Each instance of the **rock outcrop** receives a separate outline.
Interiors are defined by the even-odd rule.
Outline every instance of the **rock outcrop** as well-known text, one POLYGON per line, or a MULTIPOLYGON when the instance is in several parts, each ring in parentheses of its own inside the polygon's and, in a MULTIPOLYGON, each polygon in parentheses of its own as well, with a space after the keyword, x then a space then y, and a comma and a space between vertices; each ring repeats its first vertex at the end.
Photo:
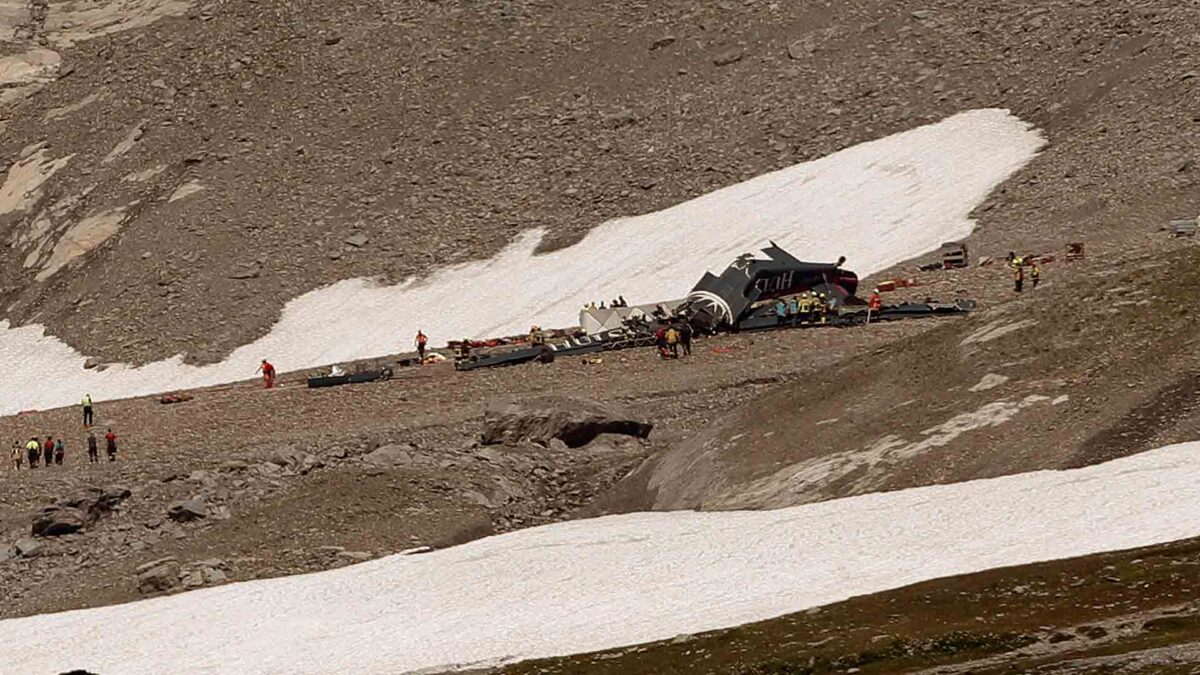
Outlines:
POLYGON ((168 508, 168 516, 173 520, 177 522, 187 522, 202 519, 208 516, 208 510, 206 505, 203 501, 195 499, 188 499, 172 503, 168 508))
POLYGON ((110 512, 131 495, 131 490, 122 486, 112 486, 104 488, 84 488, 43 508, 33 519, 31 530, 33 535, 42 537, 57 536, 77 532, 91 525, 110 512))
POLYGON ((618 407, 586 400, 559 396, 544 396, 531 398, 507 397, 490 400, 484 412, 484 427, 481 441, 485 444, 514 444, 526 440, 545 444, 556 438, 572 449, 586 445, 602 434, 616 434, 647 438, 654 425, 618 407))

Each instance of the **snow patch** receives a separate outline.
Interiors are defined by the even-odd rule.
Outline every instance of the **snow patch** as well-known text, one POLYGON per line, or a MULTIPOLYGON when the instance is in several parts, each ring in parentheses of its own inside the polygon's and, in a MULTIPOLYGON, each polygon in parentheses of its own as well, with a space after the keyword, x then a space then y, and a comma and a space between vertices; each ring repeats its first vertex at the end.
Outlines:
POLYGON ((138 172, 133 172, 120 179, 124 182, 144 183, 153 179, 165 171, 167 167, 165 164, 160 164, 138 172))
POLYGON ((961 346, 985 343, 1038 324, 1035 320, 1026 319, 1005 325, 1005 319, 999 319, 988 324, 970 335, 961 342, 961 346))
POLYGON ((120 142, 103 158, 102 163, 107 164, 112 162, 127 154, 142 137, 145 130, 145 122, 142 122, 132 128, 120 142))
POLYGON ((0 57, 0 104, 5 104, 28 96, 56 78, 61 62, 61 57, 56 52, 45 49, 35 48, 22 53, 0 57))
POLYGON ((68 229, 56 243, 49 259, 41 271, 35 276, 39 282, 47 279, 76 258, 94 249, 119 231, 127 216, 127 210, 137 202, 130 205, 104 210, 84 218, 68 229))
POLYGON ((1010 378, 1006 376, 992 373, 988 373, 975 385, 969 388, 969 392, 977 393, 990 390, 1008 382, 1010 378))
POLYGON ((77 102, 61 107, 52 108, 43 115, 43 121, 46 122, 58 121, 94 103, 107 97, 107 92, 93 92, 77 102))
POLYGON ((435 338, 481 337, 521 333, 531 324, 569 326, 587 301, 621 294, 632 300, 656 301, 685 295, 705 271, 722 271, 737 255, 763 247, 770 238, 803 260, 832 260, 844 254, 859 274, 869 274, 966 236, 974 228, 968 214, 993 188, 1030 160, 1044 143, 1042 135, 1003 109, 972 111, 733 185, 659 212, 613 220, 594 228, 578 245, 535 256, 543 231, 527 231, 492 259, 443 268, 425 277, 390 286, 367 279, 350 279, 310 292, 288 303, 278 324, 263 338, 235 350, 225 362, 205 367, 184 366, 181 356, 139 367, 115 365, 101 373, 83 369, 85 357, 33 325, 11 330, 0 322, 0 355, 10 367, 0 385, 0 414, 72 404, 80 391, 90 391, 98 401, 229 382, 252 376, 261 358, 268 357, 285 372, 403 351, 419 327, 435 338), (445 307, 461 307, 469 297, 471 313, 447 313, 445 307))
POLYGON ((1200 443, 1188 443, 1076 470, 1048 471, 854 497, 774 511, 642 513, 568 522, 515 532, 420 555, 398 555, 322 573, 234 584, 118 606, 0 621, 0 673, 51 673, 82 669, 101 673, 158 674, 166 663, 175 673, 338 673, 387 674, 474 667, 637 644, 753 622, 937 578, 1174 541, 1200 535, 1200 443), (60 642, 47 649, 44 636, 89 636, 60 642))
POLYGON ((43 27, 46 37, 57 47, 69 47, 79 42, 113 33, 146 27, 162 18, 184 16, 192 3, 186 0, 118 0, 106 2, 96 2, 92 0, 61 0, 49 4, 43 27))
POLYGON ((46 181, 58 171, 65 167, 75 155, 70 155, 57 159, 51 159, 43 144, 26 149, 22 153, 22 158, 9 168, 4 182, 0 189, 0 215, 4 215, 32 210, 41 199, 43 192, 42 187, 46 181))
POLYGON ((861 492, 880 487, 892 474, 891 468, 895 465, 949 444, 966 433, 1007 423, 1023 410, 1051 400, 1047 396, 1029 395, 1020 400, 1000 400, 989 403, 974 411, 956 415, 945 422, 922 431, 923 440, 909 441, 893 434, 886 435, 864 449, 838 452, 792 464, 721 499, 718 508, 736 508, 752 504, 770 506, 820 500, 822 489, 835 482, 853 477, 850 488, 861 492))
POLYGON ((197 180, 193 180, 179 186, 170 196, 167 201, 171 203, 202 191, 206 188, 197 180))

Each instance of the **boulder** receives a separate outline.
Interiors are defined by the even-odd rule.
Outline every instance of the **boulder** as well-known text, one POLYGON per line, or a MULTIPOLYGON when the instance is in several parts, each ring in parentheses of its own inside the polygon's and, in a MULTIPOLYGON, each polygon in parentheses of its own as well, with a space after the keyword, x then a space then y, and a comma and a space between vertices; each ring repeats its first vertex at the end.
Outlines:
POLYGON ((290 448, 282 448, 274 451, 270 454, 267 461, 284 469, 284 474, 294 474, 305 475, 314 469, 324 467, 324 462, 316 456, 301 450, 290 448))
POLYGON ((127 487, 117 485, 103 488, 84 488, 69 495, 44 508, 34 519, 32 529, 34 536, 57 536, 78 531, 92 525, 103 516, 109 513, 132 494, 127 487))
POLYGON ((395 468, 401 466, 411 465, 414 459, 412 446, 397 444, 382 446, 363 456, 363 460, 374 466, 382 468, 395 468))
POLYGON ((18 540, 12 545, 12 552, 17 556, 25 558, 29 558, 38 555, 43 545, 35 539, 26 537, 18 540))
POLYGON ((59 536, 80 531, 85 527, 85 516, 83 512, 75 508, 65 507, 55 505, 46 507, 43 511, 34 518, 31 529, 33 536, 42 537, 59 536))
POLYGON ((618 407, 576 398, 557 396, 535 397, 503 397, 490 400, 486 407, 481 441, 485 444, 516 444, 526 439, 548 445, 552 439, 558 439, 571 448, 583 447, 601 434, 615 434, 646 438, 653 428, 652 424, 618 407))
POLYGON ((207 507, 203 501, 191 499, 174 502, 168 508, 168 516, 173 520, 180 522, 187 522, 204 518, 208 515, 207 507))
POLYGON ((713 58, 713 62, 716 66, 721 67, 733 64, 743 59, 745 55, 744 51, 739 48, 730 48, 719 53, 713 58))
POLYGON ((143 564, 135 569, 137 577, 139 592, 144 595, 158 593, 170 590, 176 587, 179 583, 180 568, 177 560, 171 556, 143 564))
POLYGON ((666 35, 653 41, 650 46, 650 50, 658 50, 676 43, 676 37, 672 35, 666 35))

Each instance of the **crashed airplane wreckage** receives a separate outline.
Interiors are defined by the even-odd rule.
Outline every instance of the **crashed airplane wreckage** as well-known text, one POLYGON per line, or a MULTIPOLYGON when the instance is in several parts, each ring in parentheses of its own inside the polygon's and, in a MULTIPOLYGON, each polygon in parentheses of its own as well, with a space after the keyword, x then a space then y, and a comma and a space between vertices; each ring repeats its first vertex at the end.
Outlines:
MULTIPOLYGON (((833 326, 847 326, 867 323, 867 303, 856 296, 859 280, 854 272, 843 269, 844 258, 835 263, 813 263, 800 261, 771 242, 762 252, 765 258, 743 253, 719 276, 707 272, 683 300, 611 309, 585 308, 581 314, 581 324, 585 330, 540 344, 521 344, 508 349, 500 348, 458 359, 455 364, 457 369, 464 370, 519 364, 541 359, 547 361, 559 356, 570 356, 654 345, 656 329, 662 325, 687 321, 699 334, 833 326), (822 323, 790 321, 781 324, 771 301, 811 291, 825 294, 833 310, 822 323)), ((887 305, 871 316, 871 321, 886 321, 937 316, 964 314, 975 308, 974 300, 959 300, 953 303, 928 302, 887 305)))

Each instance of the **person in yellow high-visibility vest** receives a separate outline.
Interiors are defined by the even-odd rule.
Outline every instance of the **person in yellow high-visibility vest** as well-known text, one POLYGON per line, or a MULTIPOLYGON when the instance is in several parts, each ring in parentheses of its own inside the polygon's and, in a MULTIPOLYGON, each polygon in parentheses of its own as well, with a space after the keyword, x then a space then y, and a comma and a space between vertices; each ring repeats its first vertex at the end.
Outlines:
POLYGON ((800 323, 807 323, 811 321, 813 309, 813 300, 811 292, 806 291, 800 295, 797 305, 797 311, 800 323))
POLYGON ((33 437, 26 444, 27 458, 30 470, 31 469, 37 468, 41 449, 41 444, 37 437, 33 437))

